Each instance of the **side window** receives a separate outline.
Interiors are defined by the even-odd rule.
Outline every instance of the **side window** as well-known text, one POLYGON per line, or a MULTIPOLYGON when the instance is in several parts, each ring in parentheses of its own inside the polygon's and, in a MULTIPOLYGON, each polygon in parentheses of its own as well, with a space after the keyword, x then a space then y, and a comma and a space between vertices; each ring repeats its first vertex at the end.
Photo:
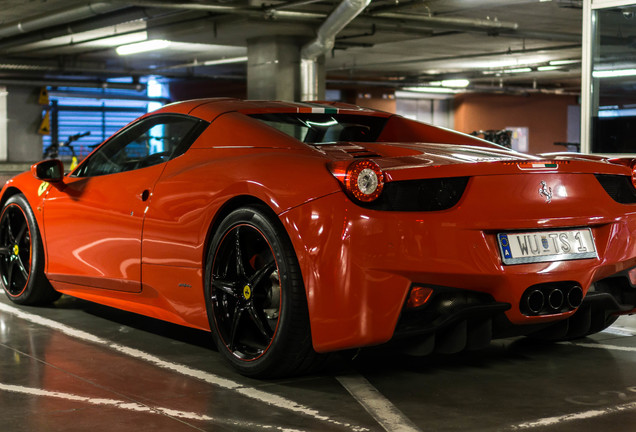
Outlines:
POLYGON ((205 128, 208 123, 198 119, 181 115, 170 115, 160 114, 142 120, 132 125, 110 139, 84 163, 74 175, 78 177, 86 177, 113 174, 147 167, 165 162, 184 153, 205 128))

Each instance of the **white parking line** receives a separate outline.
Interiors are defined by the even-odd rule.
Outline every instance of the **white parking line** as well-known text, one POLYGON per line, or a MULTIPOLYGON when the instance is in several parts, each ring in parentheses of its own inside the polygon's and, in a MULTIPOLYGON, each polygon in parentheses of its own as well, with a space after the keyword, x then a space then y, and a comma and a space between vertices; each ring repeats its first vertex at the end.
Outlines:
POLYGON ((387 399, 361 375, 347 375, 335 377, 341 384, 365 409, 387 432, 420 432, 422 431, 394 405, 387 399))
POLYGON ((601 332, 615 335, 631 337, 629 336, 636 336, 636 330, 630 329, 631 328, 614 327, 610 327, 606 329, 601 332))
POLYGON ((572 421, 588 419, 605 415, 636 409, 636 402, 634 402, 603 409, 599 409, 576 413, 559 416, 545 418, 529 422, 522 423, 511 427, 514 430, 551 426, 572 421))
POLYGON ((266 392, 252 387, 247 387, 235 381, 207 372, 176 363, 169 362, 153 355, 140 350, 121 345, 44 317, 26 312, 6 304, 0 302, 0 310, 36 324, 53 329, 74 338, 100 345, 154 365, 158 367, 200 380, 225 389, 231 390, 244 396, 277 408, 286 410, 357 432, 369 431, 368 429, 332 419, 316 410, 275 394, 266 392))
POLYGON ((66 393, 50 391, 34 388, 0 383, 0 390, 34 396, 54 398, 83 403, 104 407, 109 407, 137 412, 162 415, 190 420, 212 422, 224 425, 235 426, 241 427, 250 430, 274 430, 284 432, 303 432, 297 429, 293 429, 270 425, 239 421, 230 419, 224 419, 183 411, 160 407, 152 407, 135 402, 129 401, 104 398, 93 398, 66 393))
POLYGON ((636 347, 629 347, 612 345, 602 344, 585 343, 579 342, 558 342, 558 344, 575 346, 587 348, 591 348, 607 350, 611 350, 629 352, 636 352, 636 347))

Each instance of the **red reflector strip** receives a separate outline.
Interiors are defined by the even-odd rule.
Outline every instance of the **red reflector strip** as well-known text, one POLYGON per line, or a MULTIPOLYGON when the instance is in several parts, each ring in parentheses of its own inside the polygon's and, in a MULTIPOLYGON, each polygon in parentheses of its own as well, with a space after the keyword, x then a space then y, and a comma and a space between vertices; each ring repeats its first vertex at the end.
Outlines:
POLYGON ((433 292, 433 288, 419 286, 415 286, 411 291, 407 303, 407 307, 412 308, 418 307, 424 305, 430 299, 433 292))
POLYGON ((636 285, 636 268, 632 268, 632 269, 628 271, 628 275, 630 282, 632 285, 636 285))

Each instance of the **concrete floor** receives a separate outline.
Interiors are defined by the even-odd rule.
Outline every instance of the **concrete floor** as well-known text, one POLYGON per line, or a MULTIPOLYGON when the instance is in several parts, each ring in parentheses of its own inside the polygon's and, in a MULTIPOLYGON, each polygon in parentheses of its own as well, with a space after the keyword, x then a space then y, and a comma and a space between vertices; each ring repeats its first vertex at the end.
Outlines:
POLYGON ((388 353, 365 353, 352 360, 336 356, 323 374, 276 381, 258 381, 238 376, 222 361, 207 333, 179 327, 63 296, 52 308, 16 307, 3 294, 0 298, 0 431, 172 431, 501 431, 516 430, 539 431, 636 431, 636 317, 622 317, 607 331, 575 343, 540 344, 521 338, 493 342, 488 349, 474 353, 416 359, 388 353))

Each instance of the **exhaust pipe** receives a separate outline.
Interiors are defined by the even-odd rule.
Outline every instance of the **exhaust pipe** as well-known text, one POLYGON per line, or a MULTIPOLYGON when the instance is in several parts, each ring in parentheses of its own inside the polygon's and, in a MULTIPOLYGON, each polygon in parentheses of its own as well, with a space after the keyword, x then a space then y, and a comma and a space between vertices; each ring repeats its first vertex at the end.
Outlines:
POLYGON ((575 309, 579 307, 583 300, 583 293, 582 288, 578 285, 574 285, 568 292, 567 297, 567 301, 568 305, 571 309, 575 309))
POLYGON ((542 310, 544 306, 545 299, 543 294, 540 290, 536 289, 536 290, 531 291, 526 298, 528 310, 534 314, 539 314, 542 310))
POLYGON ((563 292, 559 289, 553 289, 550 293, 548 297, 548 303, 551 309, 555 311, 557 311, 561 309, 565 300, 563 292))

